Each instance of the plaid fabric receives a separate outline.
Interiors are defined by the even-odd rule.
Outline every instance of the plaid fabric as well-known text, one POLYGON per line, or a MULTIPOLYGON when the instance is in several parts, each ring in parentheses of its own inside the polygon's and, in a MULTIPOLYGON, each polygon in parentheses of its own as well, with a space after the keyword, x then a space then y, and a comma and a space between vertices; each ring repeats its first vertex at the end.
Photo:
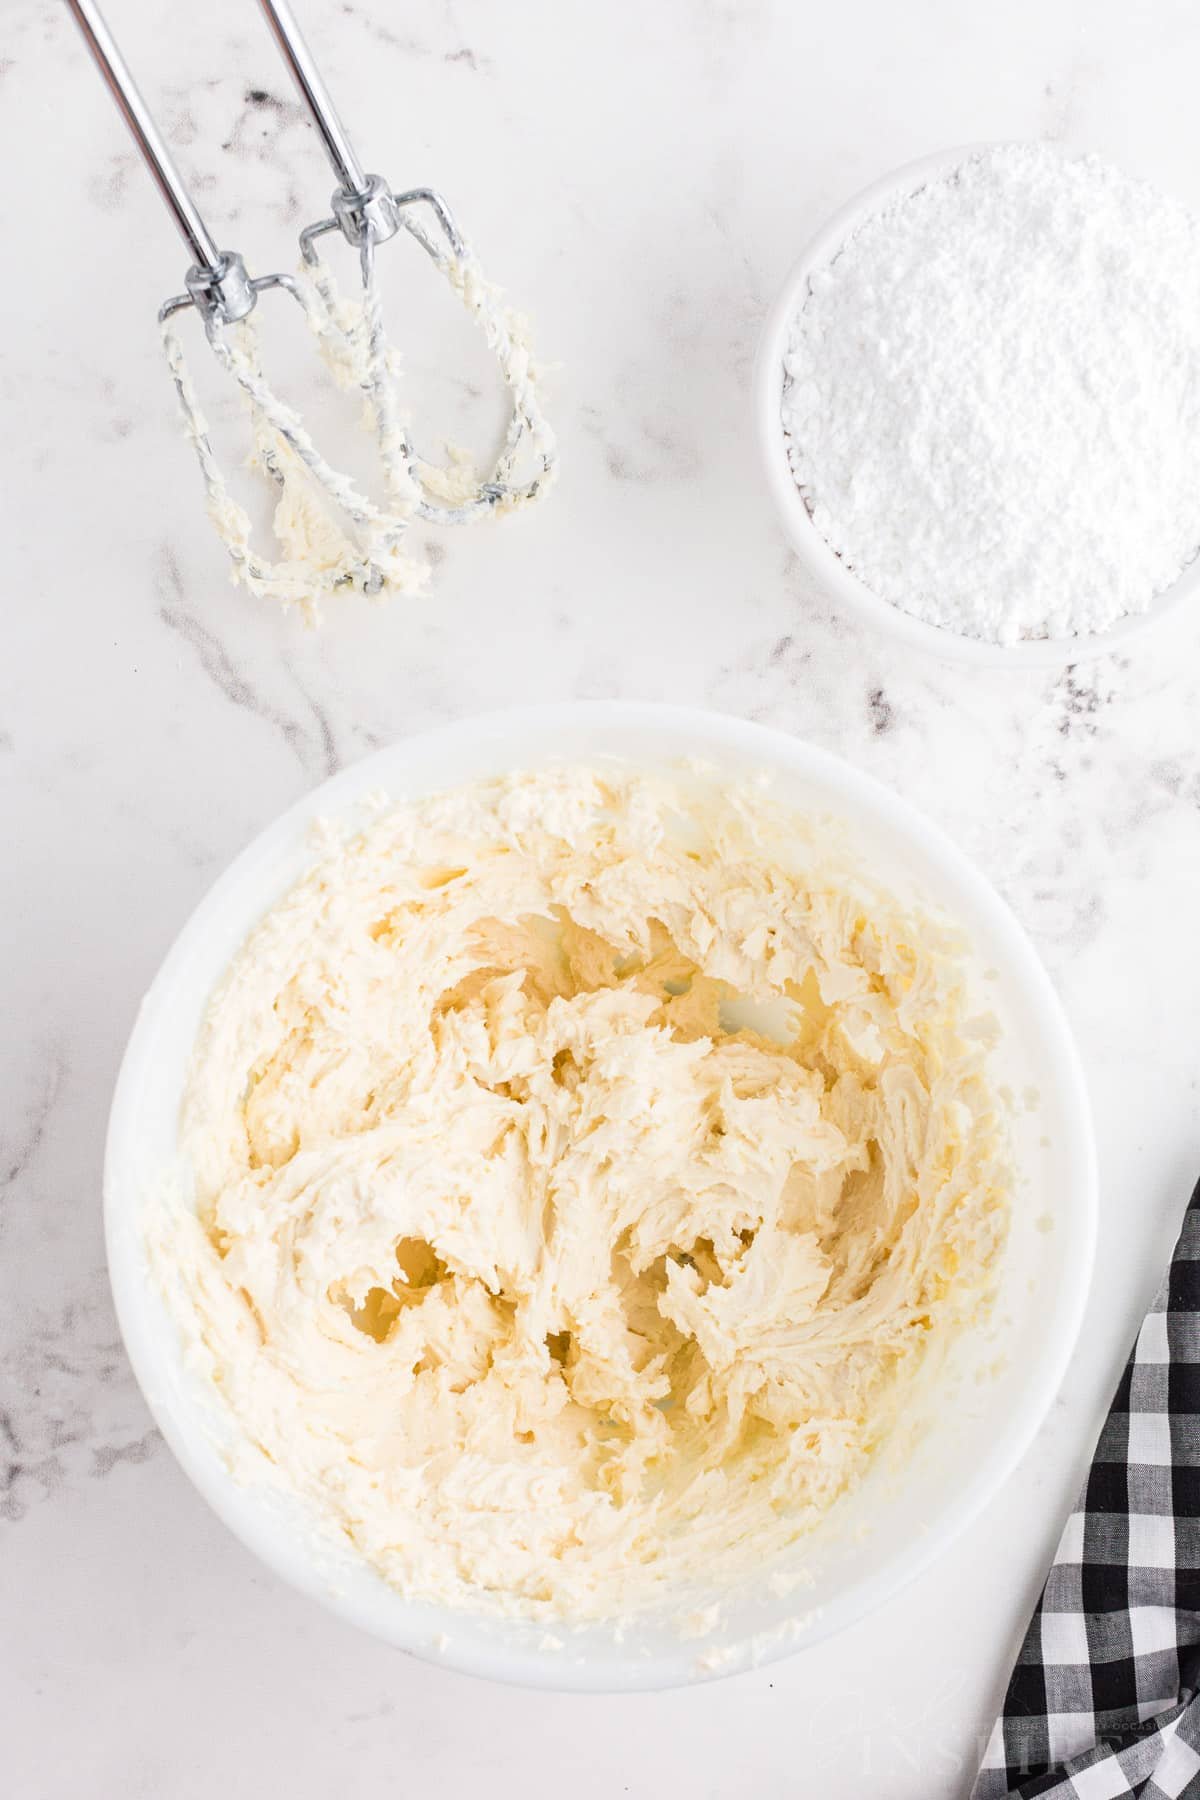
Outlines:
POLYGON ((1071 1515, 1017 1661, 971 1800, 996 1800, 1006 1795, 1055 1800, 1116 1800, 1133 1794, 1151 1800, 1200 1795, 1200 1354, 1200 1185, 1189 1204, 1168 1276, 1143 1326, 1111 1407, 1077 1508, 1071 1515))

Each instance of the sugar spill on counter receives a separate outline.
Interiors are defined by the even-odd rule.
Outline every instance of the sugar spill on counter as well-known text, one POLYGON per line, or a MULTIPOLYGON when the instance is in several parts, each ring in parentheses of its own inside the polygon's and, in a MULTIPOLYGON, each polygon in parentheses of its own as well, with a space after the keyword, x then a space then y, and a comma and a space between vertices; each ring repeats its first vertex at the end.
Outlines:
POLYGON ((309 874, 255 928, 210 1003, 183 1106, 177 1167, 148 1208, 148 1249, 198 1379, 234 1430, 238 1473, 299 1494, 321 1531, 350 1544, 405 1595, 552 1622, 624 1618, 704 1580, 714 1592, 783 1555, 858 1482, 903 1413, 907 1386, 929 1357, 986 1308, 1009 1214, 1004 1114, 988 1075, 989 1026, 970 1013, 961 941, 946 921, 897 900, 856 861, 834 825, 781 808, 766 791, 688 772, 647 774, 616 764, 514 774, 328 826, 309 874))
POLYGON ((792 472, 818 530, 841 559, 875 594, 927 624, 998 643, 1099 632, 1147 609, 1195 559, 1200 545, 1200 223, 1181 203, 1091 157, 1072 159, 1047 144, 1013 144, 984 149, 880 204, 812 277, 787 339, 782 414, 792 472))

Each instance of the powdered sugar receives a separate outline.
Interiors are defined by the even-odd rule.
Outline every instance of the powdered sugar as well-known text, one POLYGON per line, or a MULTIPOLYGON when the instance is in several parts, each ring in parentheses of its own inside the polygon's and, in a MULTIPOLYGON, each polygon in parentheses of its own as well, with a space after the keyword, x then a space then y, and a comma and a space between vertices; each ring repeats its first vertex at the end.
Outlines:
POLYGON ((831 546, 876 594, 928 623, 998 643, 1097 632, 1146 607, 1178 577, 1200 548, 1200 226, 1181 204, 1092 158, 1069 160, 1047 145, 988 148, 867 218, 810 286, 789 334, 782 413, 792 469, 815 523, 831 546))

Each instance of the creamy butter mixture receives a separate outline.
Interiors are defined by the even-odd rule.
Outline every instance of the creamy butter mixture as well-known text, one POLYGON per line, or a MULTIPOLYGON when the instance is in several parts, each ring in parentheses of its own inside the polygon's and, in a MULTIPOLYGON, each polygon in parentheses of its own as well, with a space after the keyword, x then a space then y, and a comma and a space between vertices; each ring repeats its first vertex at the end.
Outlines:
POLYGON ((330 833, 315 868, 254 931, 213 1001, 184 1105, 180 1146, 189 1200, 156 1206, 151 1249, 194 1356, 234 1416, 250 1462, 295 1492, 405 1593, 549 1618, 613 1617, 695 1582, 715 1585, 795 1541, 858 1479, 890 1425, 924 1349, 978 1309, 1007 1218, 1001 1135, 980 1041, 966 1021, 957 940, 853 873, 830 830, 798 822, 756 790, 717 789, 696 776, 650 778, 613 767, 520 775, 381 813, 353 838, 330 833))

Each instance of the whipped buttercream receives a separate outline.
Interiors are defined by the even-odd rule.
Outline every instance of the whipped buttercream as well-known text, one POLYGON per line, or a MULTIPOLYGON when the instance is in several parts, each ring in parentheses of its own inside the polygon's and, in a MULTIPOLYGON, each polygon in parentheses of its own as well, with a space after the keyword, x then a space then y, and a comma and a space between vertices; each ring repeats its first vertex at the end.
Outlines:
POLYGON ((699 1585, 714 1589, 794 1544, 862 1477, 926 1352, 979 1310, 1008 1216, 1003 1137, 981 1037, 969 1023, 959 940, 864 877, 830 826, 799 820, 755 788, 722 787, 694 773, 649 777, 618 766, 518 774, 396 807, 327 840, 311 871, 254 930, 210 1005, 182 1110, 179 1178, 151 1209, 149 1248, 194 1362, 241 1448, 240 1465, 280 1483, 405 1594, 550 1620, 613 1618, 699 1585))

